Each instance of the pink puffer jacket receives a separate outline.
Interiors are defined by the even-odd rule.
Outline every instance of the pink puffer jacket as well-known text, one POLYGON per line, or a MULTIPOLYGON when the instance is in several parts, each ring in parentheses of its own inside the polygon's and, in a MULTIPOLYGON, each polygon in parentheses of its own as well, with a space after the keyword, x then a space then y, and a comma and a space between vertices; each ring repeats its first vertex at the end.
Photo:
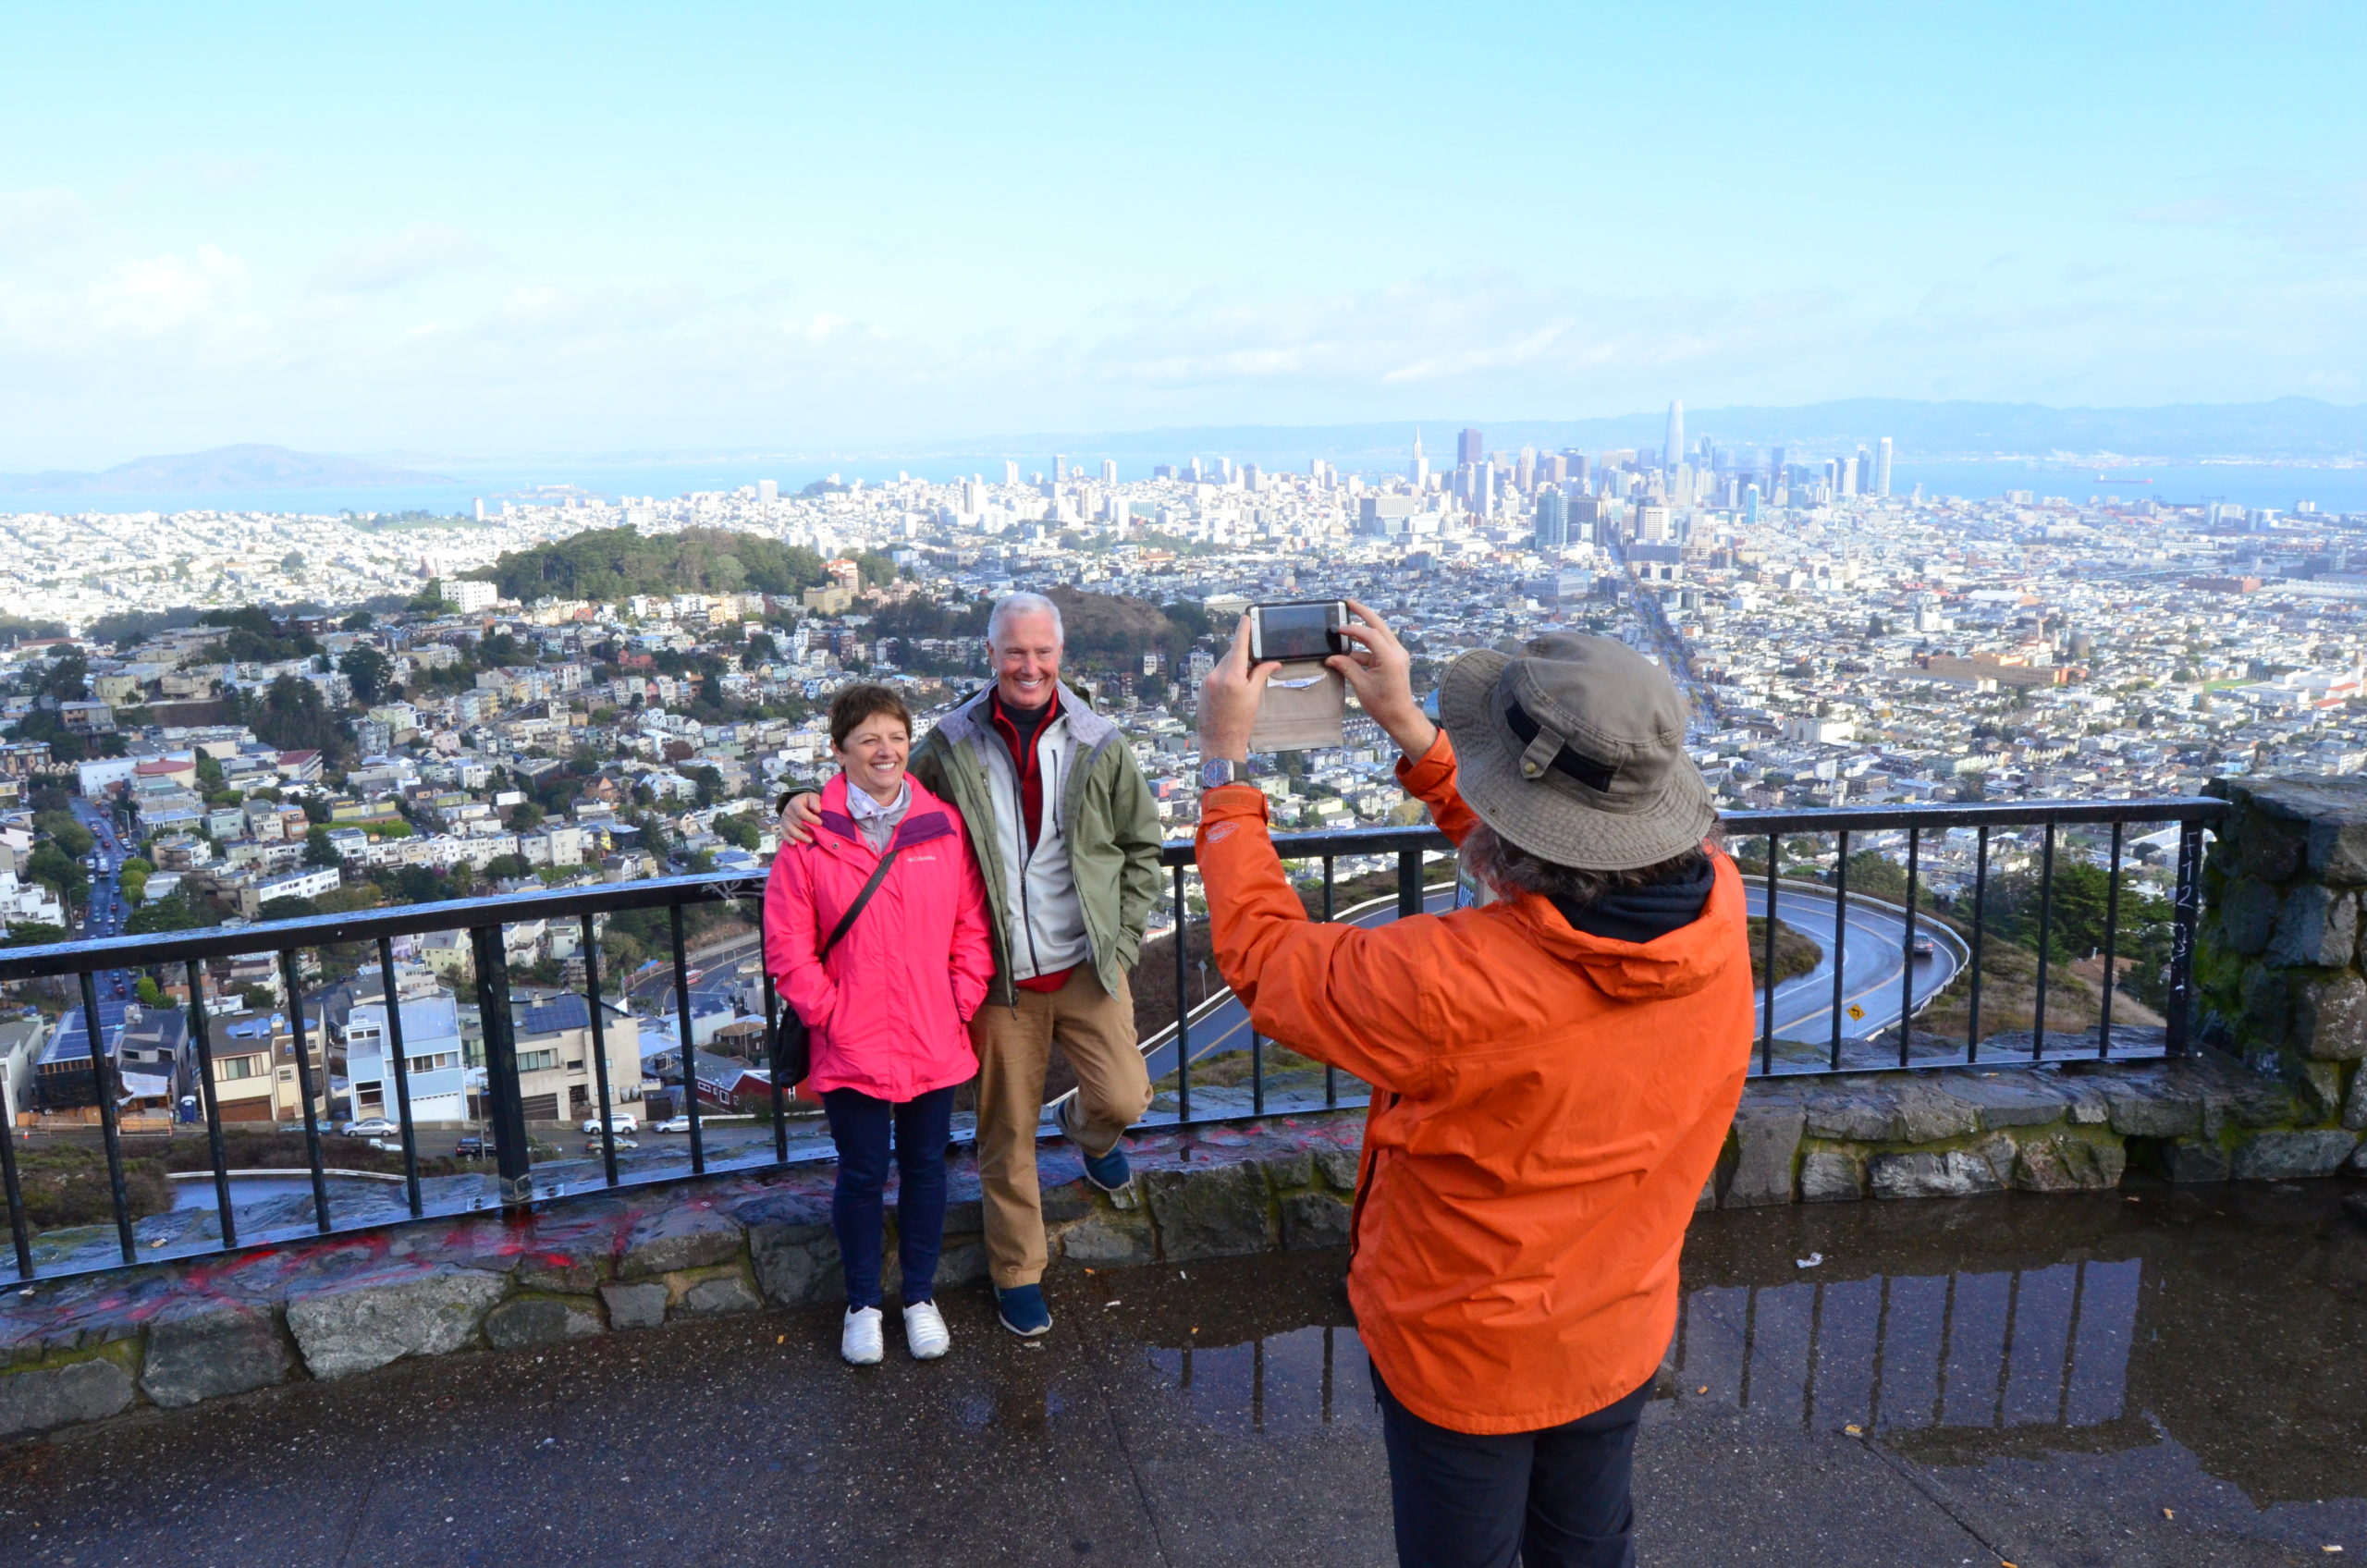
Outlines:
POLYGON ((901 850, 884 881, 824 964, 815 955, 879 863, 847 811, 848 780, 841 774, 824 789, 816 836, 807 845, 783 845, 774 863, 766 895, 764 926, 767 967, 782 997, 812 1031, 812 1067, 805 1092, 814 1095, 842 1087, 897 1103, 971 1079, 978 1068, 965 1025, 986 997, 993 970, 983 883, 958 813, 912 778, 910 804, 890 846, 901 850))

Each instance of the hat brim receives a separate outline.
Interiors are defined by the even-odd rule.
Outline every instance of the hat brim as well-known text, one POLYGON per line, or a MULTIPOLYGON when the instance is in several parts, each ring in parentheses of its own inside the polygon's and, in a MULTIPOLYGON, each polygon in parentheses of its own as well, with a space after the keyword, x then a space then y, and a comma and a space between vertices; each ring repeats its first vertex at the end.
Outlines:
POLYGON ((1551 784, 1524 778, 1493 711, 1494 692, 1510 657, 1497 651, 1475 648, 1449 664, 1439 689, 1438 712, 1456 753, 1458 790, 1466 804, 1496 833, 1521 849, 1560 865, 1603 871, 1633 870, 1659 864, 1699 846, 1717 820, 1713 797, 1689 758, 1682 758, 1659 795, 1637 812, 1612 812, 1589 805, 1551 784))

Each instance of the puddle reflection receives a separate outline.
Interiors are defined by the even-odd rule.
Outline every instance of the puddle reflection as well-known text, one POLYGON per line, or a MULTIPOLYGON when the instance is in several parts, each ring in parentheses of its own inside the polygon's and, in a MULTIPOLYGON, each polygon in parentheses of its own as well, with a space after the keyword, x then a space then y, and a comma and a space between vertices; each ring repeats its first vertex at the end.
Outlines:
POLYGON ((1746 1406, 1805 1428, 1899 1430, 1927 1427, 2093 1427, 2126 1415, 2128 1362, 2136 1327, 2143 1263, 2133 1259, 2066 1263, 2028 1269, 1805 1281, 1772 1287, 1711 1287, 1689 1292, 1681 1317, 1675 1360, 1679 1385, 1686 1393, 1746 1406))
POLYGON ((1149 1362, 1193 1417, 1212 1426, 1274 1436, 1301 1436, 1336 1426, 1360 1430, 1378 1430, 1379 1420, 1365 1351, 1353 1328, 1311 1325, 1233 1344, 1147 1349, 1149 1362))

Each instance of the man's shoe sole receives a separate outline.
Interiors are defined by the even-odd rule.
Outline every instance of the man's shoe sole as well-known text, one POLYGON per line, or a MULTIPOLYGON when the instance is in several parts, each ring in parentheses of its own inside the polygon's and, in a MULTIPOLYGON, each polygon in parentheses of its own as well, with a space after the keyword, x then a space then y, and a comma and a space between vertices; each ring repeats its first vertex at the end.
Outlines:
POLYGON ((1039 1327, 1033 1329, 1023 1329, 1013 1324, 1008 1317, 1003 1316, 998 1309, 998 1320, 1007 1330, 1023 1339, 1031 1339, 1043 1336, 1050 1331, 1051 1324, 1049 1320, 1039 1327))
POLYGON ((1130 1168, 1126 1182, 1114 1186, 1104 1183, 1095 1176, 1089 1166, 1085 1166, 1082 1172, 1083 1178, 1088 1185, 1103 1193, 1113 1195, 1130 1190, 1134 1184, 1134 1177, 1130 1168))

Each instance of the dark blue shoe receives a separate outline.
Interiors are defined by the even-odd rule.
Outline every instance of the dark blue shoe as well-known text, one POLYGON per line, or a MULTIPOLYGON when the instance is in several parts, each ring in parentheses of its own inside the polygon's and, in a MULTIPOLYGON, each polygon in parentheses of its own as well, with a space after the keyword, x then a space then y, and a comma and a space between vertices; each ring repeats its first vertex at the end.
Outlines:
POLYGON ((1007 1289, 997 1287, 995 1291, 999 1319, 1007 1329, 1024 1338, 1035 1338, 1048 1333, 1051 1326, 1051 1318, 1038 1284, 1028 1284, 1007 1289))
POLYGON ((1098 1157, 1079 1150, 1085 1180, 1098 1189, 1113 1194, 1126 1190, 1131 1185, 1132 1176, 1130 1164, 1122 1141, 1098 1157))

